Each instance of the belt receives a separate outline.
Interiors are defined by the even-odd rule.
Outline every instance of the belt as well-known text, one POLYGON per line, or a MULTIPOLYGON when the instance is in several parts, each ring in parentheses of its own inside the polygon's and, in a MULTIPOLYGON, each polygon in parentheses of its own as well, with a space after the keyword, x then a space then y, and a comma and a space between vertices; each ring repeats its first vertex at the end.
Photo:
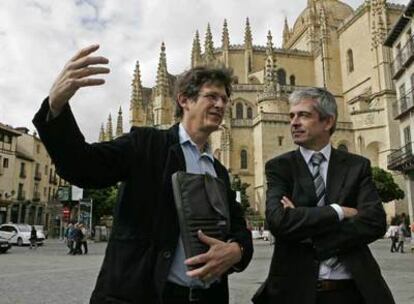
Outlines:
POLYGON ((164 295, 170 297, 177 298, 188 299, 189 302, 196 302, 204 298, 206 295, 210 290, 209 289, 195 288, 191 288, 183 286, 170 282, 167 281, 164 291, 164 295))
POLYGON ((319 280, 317 281, 316 290, 319 291, 327 291, 342 290, 346 289, 355 288, 356 286, 354 280, 350 279, 346 279, 342 280, 319 280))

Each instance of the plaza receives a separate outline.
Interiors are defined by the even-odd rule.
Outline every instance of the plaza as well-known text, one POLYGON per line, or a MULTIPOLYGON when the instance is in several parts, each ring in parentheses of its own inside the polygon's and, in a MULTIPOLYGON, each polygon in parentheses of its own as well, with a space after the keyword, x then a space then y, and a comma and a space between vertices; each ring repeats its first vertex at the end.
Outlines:
MULTIPOLYGON (((47 240, 44 246, 40 247, 36 250, 31 250, 27 247, 13 247, 8 253, 0 255, 0 304, 85 304, 89 302, 89 298, 94 286, 101 264, 107 243, 89 243, 89 255, 79 256, 73 256, 67 255, 67 248, 61 240, 47 240)), ((410 304, 414 302, 414 254, 406 250, 405 254, 389 253, 389 240, 379 240, 370 246, 373 253, 380 265, 383 274, 393 293, 397 304, 410 304)), ((230 275, 230 304, 236 304, 249 303, 252 296, 266 277, 273 248, 267 241, 256 240, 253 259, 248 268, 242 273, 230 275)))

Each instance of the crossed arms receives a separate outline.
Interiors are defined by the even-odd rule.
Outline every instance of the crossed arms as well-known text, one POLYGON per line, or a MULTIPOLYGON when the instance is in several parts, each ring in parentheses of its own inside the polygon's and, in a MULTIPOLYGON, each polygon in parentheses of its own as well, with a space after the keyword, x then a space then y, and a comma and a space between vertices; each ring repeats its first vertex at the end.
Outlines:
POLYGON ((297 206, 292 198, 294 179, 287 160, 275 159, 268 162, 265 169, 268 184, 266 208, 266 218, 272 233, 281 240, 289 242, 311 242, 318 257, 322 260, 339 254, 360 246, 365 245, 383 236, 386 227, 385 214, 379 197, 372 181, 369 161, 364 159, 355 178, 353 193, 355 193, 352 201, 347 201, 342 204, 353 208, 340 206, 344 209, 345 218, 340 222, 337 212, 330 206, 317 207, 297 206), (292 206, 289 206, 290 197, 292 201, 292 206), (349 209, 355 209, 355 213, 349 209))

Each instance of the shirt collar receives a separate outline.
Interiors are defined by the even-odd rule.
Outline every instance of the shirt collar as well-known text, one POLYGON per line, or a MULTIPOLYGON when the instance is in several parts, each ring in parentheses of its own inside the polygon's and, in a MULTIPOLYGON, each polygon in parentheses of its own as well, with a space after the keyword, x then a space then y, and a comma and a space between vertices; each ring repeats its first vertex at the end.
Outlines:
POLYGON ((330 143, 329 144, 319 151, 315 151, 307 149, 301 146, 299 148, 301 153, 307 164, 309 163, 311 158, 314 153, 318 152, 322 153, 327 161, 329 162, 330 157, 332 149, 332 147, 330 143))
MULTIPOLYGON (((197 146, 191 138, 183 126, 181 122, 179 125, 179 142, 181 145, 188 144, 186 143, 190 144, 199 151, 197 146)), ((211 147, 209 143, 207 142, 206 142, 204 151, 201 153, 200 151, 201 156, 205 155, 206 156, 210 158, 213 163, 214 161, 214 157, 211 151, 211 147)))

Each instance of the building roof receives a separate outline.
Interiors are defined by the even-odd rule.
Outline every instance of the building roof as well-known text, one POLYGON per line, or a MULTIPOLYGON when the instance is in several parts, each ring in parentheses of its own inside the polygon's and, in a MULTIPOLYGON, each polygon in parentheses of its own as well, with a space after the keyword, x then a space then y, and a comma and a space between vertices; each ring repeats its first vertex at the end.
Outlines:
POLYGON ((385 46, 392 47, 394 43, 398 38, 404 29, 407 24, 408 24, 414 13, 414 0, 410 0, 402 14, 394 25, 393 27, 388 34, 384 43, 385 46))
MULTIPOLYGON (((316 11, 315 13, 319 15, 321 7, 324 8, 328 17, 328 23, 333 26, 337 26, 344 20, 348 17, 353 14, 354 11, 351 6, 343 2, 336 0, 320 0, 313 2, 315 3, 316 11)), ((294 35, 302 30, 303 26, 307 26, 307 21, 311 19, 312 11, 312 5, 308 0, 308 5, 301 13, 297 18, 294 24, 293 29, 293 35, 294 35)))
POLYGON ((23 135, 22 134, 22 133, 12 128, 11 126, 5 125, 1 123, 0 124, 0 129, 4 131, 10 135, 19 136, 23 135))

